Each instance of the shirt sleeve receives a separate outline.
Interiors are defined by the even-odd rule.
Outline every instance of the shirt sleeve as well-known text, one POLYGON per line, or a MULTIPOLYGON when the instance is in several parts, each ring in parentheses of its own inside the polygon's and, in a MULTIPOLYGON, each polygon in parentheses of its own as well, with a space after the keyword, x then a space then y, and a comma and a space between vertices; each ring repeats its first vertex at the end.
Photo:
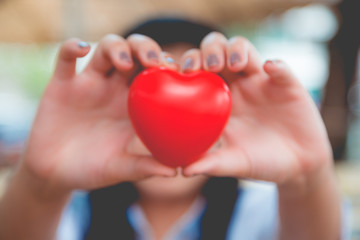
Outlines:
POLYGON ((90 225, 91 213, 91 209, 90 204, 89 197, 87 192, 82 192, 78 191, 73 193, 72 197, 69 203, 66 207, 62 215, 57 232, 57 240, 83 240, 88 229, 90 225))
POLYGON ((347 198, 345 197, 342 203, 342 225, 341 240, 348 240, 352 239, 352 217, 352 210, 353 212, 351 201, 347 198))
MULTIPOLYGON (((228 239, 231 240, 241 239, 254 240, 275 240, 279 238, 279 234, 280 224, 278 212, 278 197, 276 185, 271 183, 260 182, 243 187, 237 201, 228 231, 228 239)), ((342 204, 341 208, 342 212, 341 240, 351 240, 351 202, 346 198, 341 204, 342 204)))
POLYGON ((279 221, 278 218, 278 210, 276 186, 271 183, 254 183, 249 186, 245 185, 241 189, 228 230, 227 238, 230 240, 242 239, 253 240, 273 240, 277 238, 279 221))

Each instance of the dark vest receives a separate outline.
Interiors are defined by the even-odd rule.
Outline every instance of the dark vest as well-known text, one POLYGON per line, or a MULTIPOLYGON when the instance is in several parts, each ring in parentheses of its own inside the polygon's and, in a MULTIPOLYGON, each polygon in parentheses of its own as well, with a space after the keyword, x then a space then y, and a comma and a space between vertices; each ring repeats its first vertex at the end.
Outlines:
MULTIPOLYGON (((132 183, 122 183, 117 185, 97 190, 90 192, 91 210, 91 222, 89 230, 84 239, 91 240, 134 240, 135 236, 134 231, 127 220, 126 213, 127 208, 138 198, 138 193, 132 183)), ((227 230, 238 195, 239 191, 238 184, 238 180, 233 178, 211 178, 203 187, 202 191, 207 203, 206 209, 201 221, 201 235, 200 240, 217 239, 217 240, 226 239, 227 230)))

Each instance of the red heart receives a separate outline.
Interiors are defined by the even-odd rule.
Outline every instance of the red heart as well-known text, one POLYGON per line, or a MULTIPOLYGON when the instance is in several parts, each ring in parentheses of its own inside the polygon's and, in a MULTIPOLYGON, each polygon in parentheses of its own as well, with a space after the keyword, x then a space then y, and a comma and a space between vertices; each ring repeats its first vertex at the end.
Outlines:
POLYGON ((213 73, 203 71, 187 74, 181 74, 163 67, 146 69, 138 75, 134 80, 129 90, 128 107, 130 118, 137 134, 153 155, 159 162, 172 167, 185 166, 199 159, 215 142, 220 136, 230 115, 231 107, 231 95, 228 87, 222 78, 213 73))

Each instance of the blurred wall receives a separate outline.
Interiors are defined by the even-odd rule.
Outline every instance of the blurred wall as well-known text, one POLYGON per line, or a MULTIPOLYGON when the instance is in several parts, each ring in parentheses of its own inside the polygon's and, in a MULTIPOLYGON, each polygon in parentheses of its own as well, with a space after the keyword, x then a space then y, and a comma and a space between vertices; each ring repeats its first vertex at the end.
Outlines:
POLYGON ((163 14, 180 14, 194 19, 207 21, 218 24, 228 24, 237 21, 250 21, 262 19, 270 14, 277 14, 291 7, 317 2, 332 4, 339 2, 339 0, 317 0, 313 1, 305 0, 253 0, 249 1, 243 0, 151 0, 0 0, 0 41, 13 42, 13 41, 24 42, 38 42, 57 41, 76 36, 90 41, 99 39, 105 34, 111 32, 121 32, 128 26, 148 16, 163 14))

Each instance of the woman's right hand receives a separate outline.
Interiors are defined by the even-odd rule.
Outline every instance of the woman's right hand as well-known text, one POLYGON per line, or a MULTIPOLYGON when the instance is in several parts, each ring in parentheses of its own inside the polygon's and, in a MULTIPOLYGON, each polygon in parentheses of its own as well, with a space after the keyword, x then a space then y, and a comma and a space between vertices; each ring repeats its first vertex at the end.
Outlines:
POLYGON ((155 175, 166 176, 175 176, 175 170, 162 165, 150 157, 135 155, 127 151, 127 146, 135 134, 128 117, 127 110, 127 99, 129 82, 139 68, 156 66, 162 63, 162 53, 160 47, 150 38, 140 35, 133 35, 126 39, 113 35, 109 35, 101 40, 90 62, 83 72, 76 74, 76 59, 87 55, 90 49, 89 45, 76 39, 68 40, 61 47, 55 72, 42 97, 19 172, 24 171, 33 179, 51 189, 65 189, 70 191, 74 189, 92 189, 115 184, 119 182, 136 180, 155 175))

